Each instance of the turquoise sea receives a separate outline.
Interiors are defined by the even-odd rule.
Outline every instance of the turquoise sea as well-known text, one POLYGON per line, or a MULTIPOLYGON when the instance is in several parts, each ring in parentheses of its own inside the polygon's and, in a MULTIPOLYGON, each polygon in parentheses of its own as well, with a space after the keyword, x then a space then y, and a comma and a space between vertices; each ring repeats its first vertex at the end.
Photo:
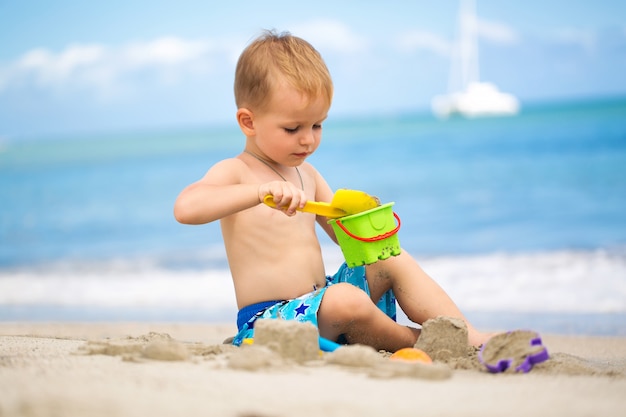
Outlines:
MULTIPOLYGON (((323 143, 311 160, 334 188, 361 189, 391 203, 402 220, 400 241, 442 285, 477 324, 492 328, 530 327, 553 332, 626 335, 626 99, 526 106, 518 117, 437 121, 429 114, 351 118, 331 118, 324 126, 323 143)), ((174 200, 183 187, 201 177, 214 162, 241 152, 244 139, 234 124, 229 126, 157 131, 116 132, 62 137, 0 139, 0 320, 136 320, 233 322, 236 309, 218 225, 184 226, 176 223, 171 212, 174 200)), ((329 273, 341 262, 341 252, 323 238, 329 273)))

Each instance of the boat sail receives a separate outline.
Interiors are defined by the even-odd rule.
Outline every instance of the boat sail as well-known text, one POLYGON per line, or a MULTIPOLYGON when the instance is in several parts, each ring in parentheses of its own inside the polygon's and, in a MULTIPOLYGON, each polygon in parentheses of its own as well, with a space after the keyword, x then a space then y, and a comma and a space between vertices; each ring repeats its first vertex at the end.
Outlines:
POLYGON ((477 40, 477 20, 474 0, 462 0, 459 15, 459 36, 453 50, 448 87, 449 93, 445 95, 438 95, 433 98, 431 104, 432 109, 436 116, 443 118, 458 115, 470 118, 485 116, 499 116, 514 115, 518 113, 520 107, 518 99, 511 94, 501 92, 493 83, 479 81, 478 45, 477 40))

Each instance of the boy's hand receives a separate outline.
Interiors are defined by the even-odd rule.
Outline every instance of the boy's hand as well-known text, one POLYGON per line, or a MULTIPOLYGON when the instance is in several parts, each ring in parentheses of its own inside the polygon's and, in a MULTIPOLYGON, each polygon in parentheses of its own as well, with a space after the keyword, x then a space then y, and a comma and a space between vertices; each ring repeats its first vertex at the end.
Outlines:
POLYGON ((298 188, 292 183, 284 181, 274 181, 269 183, 263 184, 259 187, 258 192, 259 201, 262 202, 266 195, 272 195, 274 201, 277 209, 282 211, 289 216, 296 215, 296 208, 303 208, 306 203, 307 199, 304 191, 298 188))

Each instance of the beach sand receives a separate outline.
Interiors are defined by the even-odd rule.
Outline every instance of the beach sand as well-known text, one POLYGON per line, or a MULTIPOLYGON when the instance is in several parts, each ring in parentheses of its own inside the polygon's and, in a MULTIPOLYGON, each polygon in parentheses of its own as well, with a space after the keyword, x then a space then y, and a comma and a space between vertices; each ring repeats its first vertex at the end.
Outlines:
MULTIPOLYGON (((549 335, 540 335, 550 355, 550 360, 536 365, 527 373, 490 373, 476 360, 476 351, 470 348, 457 353, 438 347, 439 357, 432 365, 396 362, 381 352, 358 346, 342 348, 331 354, 311 353, 309 344, 291 340, 289 349, 276 350, 277 346, 256 344, 239 348, 223 344, 224 339, 234 335, 236 328, 230 325, 127 323, 10 323, 0 323, 0 416, 82 416, 236 416, 243 417, 300 416, 432 416, 436 415, 489 416, 623 416, 626 411, 626 338, 549 335)), ((440 340, 433 331, 422 347, 429 349, 440 340)))

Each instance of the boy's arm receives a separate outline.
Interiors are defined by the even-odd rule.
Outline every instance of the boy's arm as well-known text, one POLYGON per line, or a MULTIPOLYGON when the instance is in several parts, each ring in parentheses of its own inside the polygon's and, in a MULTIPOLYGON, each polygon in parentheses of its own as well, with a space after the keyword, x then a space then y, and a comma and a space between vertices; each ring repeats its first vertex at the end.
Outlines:
POLYGON ((258 205, 266 194, 273 195, 279 209, 289 215, 294 215, 297 207, 302 207, 306 202, 306 196, 290 183, 282 181, 275 181, 264 184, 248 183, 242 179, 244 175, 245 166, 238 159, 229 159, 221 162, 212 167, 202 179, 186 187, 179 195, 174 206, 174 217, 182 224, 205 224, 258 205))
POLYGON ((177 221, 184 224, 203 224, 211 222, 259 204, 257 193, 258 185, 250 184, 215 185, 201 180, 188 186, 181 192, 176 201, 174 207, 174 215, 177 221))
POLYGON ((229 159, 217 163, 198 181, 187 186, 177 197, 174 207, 174 215, 177 221, 184 224, 203 224, 212 222, 228 215, 256 205, 258 201, 257 193, 258 185, 241 183, 242 168, 237 160, 229 159))

